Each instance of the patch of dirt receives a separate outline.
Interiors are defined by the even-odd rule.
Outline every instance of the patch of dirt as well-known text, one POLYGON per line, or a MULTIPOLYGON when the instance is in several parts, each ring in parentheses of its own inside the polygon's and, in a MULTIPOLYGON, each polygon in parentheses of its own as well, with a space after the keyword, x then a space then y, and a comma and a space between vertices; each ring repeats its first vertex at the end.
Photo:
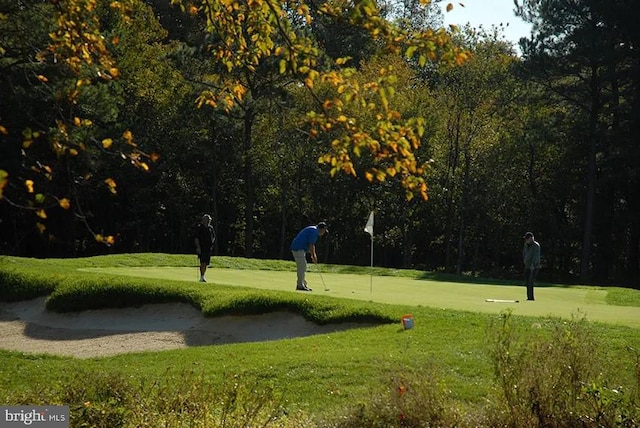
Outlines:
POLYGON ((184 303, 150 304, 135 308, 90 310, 74 313, 58 313, 46 311, 44 297, 33 300, 12 303, 0 302, 0 348, 27 353, 41 353, 82 358, 103 357, 126 353, 146 351, 157 351, 190 347, 245 342, 269 341, 327 333, 366 326, 362 324, 352 323, 317 325, 294 313, 281 311, 261 315, 227 316, 208 318, 192 306, 184 303))

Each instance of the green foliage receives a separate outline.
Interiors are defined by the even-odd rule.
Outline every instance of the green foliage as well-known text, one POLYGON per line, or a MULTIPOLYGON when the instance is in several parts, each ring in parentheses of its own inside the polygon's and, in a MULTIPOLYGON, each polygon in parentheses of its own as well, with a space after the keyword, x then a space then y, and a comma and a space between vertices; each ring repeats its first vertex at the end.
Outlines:
POLYGON ((604 363, 597 342, 588 329, 584 318, 575 318, 570 322, 549 319, 548 329, 537 323, 531 327, 541 332, 525 338, 515 325, 509 312, 505 312, 499 324, 493 326, 490 351, 498 390, 498 398, 502 404, 496 405, 503 410, 495 412, 491 425, 521 427, 537 426, 554 427, 587 426, 632 426, 638 423, 640 405, 633 393, 622 388, 607 386, 599 371, 604 363))
POLYGON ((364 428, 423 427, 438 426, 436 427, 471 426, 462 422, 465 416, 460 410, 443 380, 442 369, 437 363, 433 362, 428 365, 400 371, 392 374, 383 393, 376 392, 368 399, 353 408, 347 409, 346 414, 338 416, 330 425, 339 428, 359 427, 364 428))
POLYGON ((219 238, 215 253, 286 259, 291 238, 300 227, 326 218, 336 233, 323 243, 322 262, 369 265, 368 238, 361 228, 371 208, 377 211, 375 266, 414 267, 512 279, 521 275, 516 242, 526 226, 542 239, 544 264, 540 280, 574 283, 581 271, 594 274, 589 284, 638 284, 638 205, 633 190, 638 188, 638 117, 636 58, 638 1, 518 1, 518 8, 535 26, 536 35, 523 44, 521 58, 497 35, 480 30, 457 33, 454 40, 473 52, 463 66, 443 71, 436 63, 449 61, 456 50, 433 13, 440 5, 406 1, 387 4, 372 1, 295 3, 195 1, 79 1, 2 0, 0 12, 0 253, 39 257, 82 256, 115 252, 193 252, 192 224, 203 211, 214 213, 219 238), (407 201, 399 183, 413 167, 411 153, 419 166, 434 159, 424 171, 430 201, 407 201), (197 110, 195 99, 208 92, 218 108, 197 110), (357 172, 358 177, 328 174, 341 168, 357 172), (148 172, 122 167, 133 164, 148 172), (366 177, 386 180, 371 184, 366 177))
POLYGON ((69 404, 71 427, 117 428, 166 427, 223 427, 228 428, 254 426, 273 427, 292 427, 301 422, 294 417, 285 418, 285 401, 282 395, 265 383, 261 384, 238 376, 229 376, 219 380, 209 379, 194 371, 170 374, 156 378, 137 381, 117 372, 77 371, 73 377, 63 384, 33 385, 30 391, 3 397, 15 405, 42 405, 69 404))

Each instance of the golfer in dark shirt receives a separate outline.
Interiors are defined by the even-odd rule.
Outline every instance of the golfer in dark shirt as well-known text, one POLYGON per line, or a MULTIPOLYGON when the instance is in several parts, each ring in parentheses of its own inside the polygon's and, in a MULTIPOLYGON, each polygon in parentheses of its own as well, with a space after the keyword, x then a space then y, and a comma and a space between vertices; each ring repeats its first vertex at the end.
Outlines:
POLYGON ((528 232, 522 237, 525 240, 523 248, 523 258, 525 273, 525 282, 527 290, 527 300, 534 301, 534 282, 540 266, 541 254, 540 244, 535 240, 532 232, 528 232))
POLYGON ((200 264, 200 277, 199 282, 206 282, 205 276, 206 270, 210 262, 213 249, 213 245, 215 241, 215 233, 211 221, 212 219, 210 215, 205 214, 196 228, 195 237, 196 252, 199 258, 200 264))

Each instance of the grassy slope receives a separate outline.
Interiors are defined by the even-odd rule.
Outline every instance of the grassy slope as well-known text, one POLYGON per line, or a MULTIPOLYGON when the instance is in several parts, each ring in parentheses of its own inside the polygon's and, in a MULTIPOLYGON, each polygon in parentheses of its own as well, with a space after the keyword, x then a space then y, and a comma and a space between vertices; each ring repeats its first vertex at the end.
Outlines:
MULTIPOLYGON (((409 277, 372 277, 368 275, 335 273, 324 267, 325 272, 316 273, 317 266, 313 266, 307 278, 317 294, 350 299, 411 306, 423 306, 489 313, 499 313, 507 307, 512 309, 515 315, 570 317, 582 313, 591 320, 640 328, 640 307, 627 305, 623 307, 610 304, 608 296, 611 291, 594 287, 540 287, 536 290, 537 302, 522 300, 525 295, 524 287, 516 285, 479 284, 429 280, 409 277), (519 300, 519 304, 486 302, 486 298, 508 300, 519 300), (323 280, 329 290, 324 292, 323 280)), ((269 290, 292 291, 295 273, 288 271, 269 271, 250 269, 211 268, 207 275, 211 284, 221 284, 269 290)), ((113 275, 120 275, 194 282, 197 274, 195 268, 157 267, 96 268, 89 271, 113 275)), ((634 295, 616 288, 614 294, 622 296, 634 295)))
MULTIPOLYGON (((210 277, 232 285, 195 284, 195 263, 193 256, 147 254, 112 256, 73 260, 44 260, 0 258, 0 270, 26 276, 35 286, 31 293, 55 291, 51 300, 63 310, 78 305, 78 293, 101 293, 111 288, 119 293, 124 288, 144 289, 143 297, 153 301, 179 300, 191 302, 210 314, 247 310, 255 303, 264 311, 271 304, 284 305, 322 322, 338 321, 354 314, 356 319, 371 317, 391 323, 377 327, 283 341, 195 348, 154 353, 132 354, 103 359, 83 360, 31 355, 0 351, 0 390, 15 391, 61 381, 70 376, 70 361, 76 370, 118 371, 135 378, 150 379, 194 371, 215 379, 238 375, 272 384, 286 392, 292 406, 318 413, 366 401, 371 393, 384 387, 392 372, 435 364, 440 370, 447 385, 462 402, 479 402, 492 388, 491 364, 487 356, 488 326, 500 318, 497 314, 420 306, 425 300, 398 301, 409 291, 393 287, 385 297, 395 304, 372 303, 367 300, 380 299, 385 284, 408 280, 408 289, 428 287, 431 302, 442 292, 450 300, 468 300, 469 293, 486 290, 475 297, 517 298, 523 290, 508 285, 442 284, 416 280, 425 276, 422 272, 377 269, 373 279, 374 293, 369 293, 369 268, 323 266, 323 278, 332 291, 324 293, 316 278, 316 292, 310 294, 268 290, 290 290, 293 264, 288 262, 216 258, 210 277), (97 272, 93 268, 135 268, 128 274, 146 274, 148 278, 136 278, 97 272), (405 331, 400 328, 399 315, 409 311, 416 317, 416 328, 405 331), (258 290, 242 287, 247 277, 258 290), (165 275, 186 276, 182 281, 165 275)), ((593 322, 590 330, 601 341, 604 374, 613 382, 630 385, 632 362, 626 346, 640 347, 640 331, 634 328, 593 322)), ((596 288, 541 287, 537 291, 541 307, 547 308, 546 291, 577 292, 577 301, 609 302, 606 291, 596 288)), ((640 291, 613 289, 619 310, 640 307, 640 291)), ((545 318, 522 316, 516 319, 524 334, 537 334, 553 321, 545 318), (543 329, 531 329, 539 323, 543 329)), ((9 299, 5 285, 0 285, 0 299, 9 299)), ((108 306, 117 303, 106 297, 98 303, 108 306)), ((482 302, 482 307, 504 308, 482 302)))

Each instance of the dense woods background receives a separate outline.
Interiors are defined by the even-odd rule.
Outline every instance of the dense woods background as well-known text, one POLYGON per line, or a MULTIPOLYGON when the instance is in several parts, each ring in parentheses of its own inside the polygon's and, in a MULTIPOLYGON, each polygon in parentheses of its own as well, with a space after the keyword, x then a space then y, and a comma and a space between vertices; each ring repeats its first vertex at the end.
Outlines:
MULTIPOLYGON (((301 227, 326 220, 331 233, 319 243, 320 262, 369 265, 369 236, 363 231, 369 212, 375 210, 375 262, 377 266, 415 268, 505 278, 520 277, 522 234, 531 230, 543 247, 542 280, 640 287, 640 5, 636 0, 530 0, 513 4, 523 18, 533 23, 532 35, 520 41, 519 52, 495 28, 485 33, 463 27, 452 36, 455 43, 472 54, 458 66, 411 60, 383 49, 371 35, 347 21, 329 20, 318 13, 312 24, 293 23, 299 32, 316 41, 322 49, 317 56, 334 59, 349 55, 356 79, 364 81, 392 64, 397 88, 390 101, 400 113, 425 119, 425 129, 413 154, 422 162, 430 162, 426 175, 428 199, 409 198, 396 177, 370 182, 365 175, 331 174, 329 165, 318 162, 332 142, 330 134, 313 140, 301 125, 301 117, 314 108, 315 99, 266 59, 255 69, 235 71, 250 95, 232 109, 198 104, 203 91, 216 91, 211 75, 226 77, 224 66, 210 54, 217 38, 200 14, 166 0, 131 1, 127 20, 105 1, 94 1, 86 21, 98 27, 118 73, 85 87, 67 64, 42 60, 41 53, 48 50, 62 5, 81 1, 0 0, 0 253, 36 257, 74 257, 119 252, 194 252, 192 228, 204 212, 212 214, 217 235, 216 255, 290 259, 289 243, 301 227), (76 151, 55 151, 57 142, 72 135, 81 147, 76 151), (63 100, 59 93, 77 89, 82 96, 63 100), (123 145, 118 152, 111 150, 111 143, 123 145)), ((442 21, 438 8, 407 0, 378 2, 382 18, 402 28, 438 28, 442 21)), ((369 155, 354 159, 358 173, 374 162, 369 155)))

